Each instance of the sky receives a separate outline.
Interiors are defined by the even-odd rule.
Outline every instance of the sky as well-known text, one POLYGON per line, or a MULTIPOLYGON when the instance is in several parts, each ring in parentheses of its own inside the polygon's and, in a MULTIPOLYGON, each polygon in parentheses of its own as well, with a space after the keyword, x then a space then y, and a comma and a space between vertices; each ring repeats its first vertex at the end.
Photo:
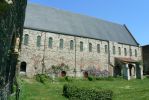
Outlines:
POLYGON ((128 28, 137 41, 141 46, 149 44, 149 4, 149 0, 28 0, 29 3, 34 3, 43 5, 55 8, 57 8, 75 13, 77 13, 94 17, 105 20, 113 22, 120 24, 125 24, 128 28))

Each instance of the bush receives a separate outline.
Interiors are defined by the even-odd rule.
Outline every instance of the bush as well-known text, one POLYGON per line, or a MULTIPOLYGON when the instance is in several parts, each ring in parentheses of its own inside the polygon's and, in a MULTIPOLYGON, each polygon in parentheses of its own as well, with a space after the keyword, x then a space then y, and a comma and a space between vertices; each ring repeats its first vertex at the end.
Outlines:
POLYGON ((66 76, 68 69, 69 71, 69 66, 64 64, 64 63, 59 64, 61 65, 52 65, 50 70, 49 68, 49 72, 55 74, 55 76, 59 76, 57 75, 61 73, 61 76, 64 76, 62 77, 66 76))
POLYGON ((101 90, 97 89, 93 89, 80 87, 79 88, 73 85, 67 84, 66 83, 63 87, 63 95, 68 98, 70 99, 68 100, 112 100, 113 93, 111 90, 107 90, 99 89, 101 90))
POLYGON ((36 76, 36 80, 39 82, 44 83, 49 80, 49 77, 47 75, 43 74, 37 74, 36 76))
POLYGON ((89 81, 93 81, 93 77, 89 76, 88 79, 89 81))
POLYGON ((66 77, 61 77, 57 78, 59 82, 70 82, 74 79, 68 76, 64 76, 66 77))

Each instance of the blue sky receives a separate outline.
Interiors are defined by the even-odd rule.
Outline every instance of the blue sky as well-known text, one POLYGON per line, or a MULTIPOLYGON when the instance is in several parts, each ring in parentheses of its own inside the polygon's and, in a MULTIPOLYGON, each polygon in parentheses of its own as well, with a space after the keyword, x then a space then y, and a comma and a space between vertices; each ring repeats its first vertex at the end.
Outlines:
POLYGON ((114 22, 121 24, 126 24, 130 31, 133 35, 137 41, 140 45, 145 45, 149 44, 149 22, 149 0, 27 0, 30 2, 48 6, 56 8, 58 8, 76 13, 80 13, 81 14, 91 16, 102 19, 114 22))

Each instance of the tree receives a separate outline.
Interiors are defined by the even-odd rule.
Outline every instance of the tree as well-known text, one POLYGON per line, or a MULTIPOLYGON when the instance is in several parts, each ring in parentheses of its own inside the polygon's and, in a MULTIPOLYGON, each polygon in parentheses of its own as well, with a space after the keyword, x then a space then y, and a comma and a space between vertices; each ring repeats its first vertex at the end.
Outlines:
MULTIPOLYGON (((18 55, 17 49, 20 50, 21 42, 18 41, 22 41, 23 27, 25 16, 25 9, 27 4, 27 0, 0 0, 0 80, 2 84, 0 84, 0 89, 3 88, 7 88, 5 87, 8 86, 10 87, 7 87, 9 90, 0 91, 3 93, 7 93, 6 91, 14 92, 13 91, 13 85, 15 78, 16 67, 18 55), (20 46, 15 46, 18 45, 20 46)), ((0 99, 6 99, 7 95, 6 97, 7 94, 5 94, 1 96, 0 99)))

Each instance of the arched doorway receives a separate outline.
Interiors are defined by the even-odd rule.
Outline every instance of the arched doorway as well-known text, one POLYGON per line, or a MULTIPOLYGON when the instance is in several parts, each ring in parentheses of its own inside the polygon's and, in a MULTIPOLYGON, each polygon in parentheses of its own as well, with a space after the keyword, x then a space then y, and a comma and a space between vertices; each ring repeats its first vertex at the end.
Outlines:
POLYGON ((62 71, 61 74, 62 77, 65 77, 66 75, 66 71, 62 71))
POLYGON ((86 70, 84 73, 83 71, 84 78, 88 78, 88 72, 86 70))
POLYGON ((21 62, 20 68, 20 72, 26 72, 26 64, 27 66, 26 62, 21 62))

